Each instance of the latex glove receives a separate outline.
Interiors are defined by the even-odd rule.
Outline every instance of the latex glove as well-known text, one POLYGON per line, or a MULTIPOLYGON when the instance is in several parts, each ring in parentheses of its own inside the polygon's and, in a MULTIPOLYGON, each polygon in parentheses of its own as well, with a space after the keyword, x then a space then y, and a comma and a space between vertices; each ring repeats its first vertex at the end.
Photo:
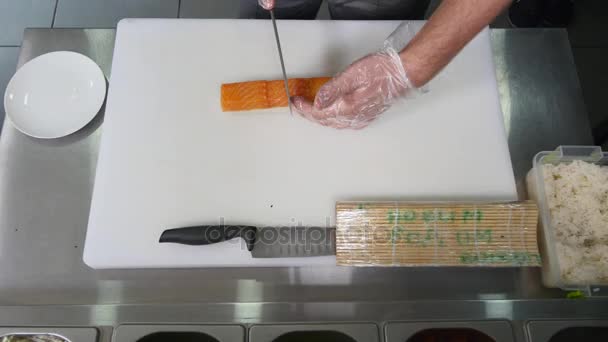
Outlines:
POLYGON ((366 56, 356 61, 323 86, 318 92, 313 104, 302 97, 292 97, 293 106, 303 117, 326 126, 342 129, 346 128, 355 129, 360 129, 365 127, 391 106, 396 99, 404 95, 413 87, 407 76, 397 52, 391 47, 387 45, 384 49, 366 56))
POLYGON ((385 42, 383 49, 359 59, 344 70, 323 86, 318 92, 313 103, 302 97, 295 97, 291 99, 294 107, 303 117, 326 126, 342 129, 360 129, 365 127, 385 111, 400 97, 418 90, 409 79, 397 51, 405 46, 415 33, 410 26, 404 21, 389 37, 385 42))
POLYGON ((271 10, 274 9, 275 5, 275 0, 258 0, 258 4, 263 8, 267 10, 271 10))

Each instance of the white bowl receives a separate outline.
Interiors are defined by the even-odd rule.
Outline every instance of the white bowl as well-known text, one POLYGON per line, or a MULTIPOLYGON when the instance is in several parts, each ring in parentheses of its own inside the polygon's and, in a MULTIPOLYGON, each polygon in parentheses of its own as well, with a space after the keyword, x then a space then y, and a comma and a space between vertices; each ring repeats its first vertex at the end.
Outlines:
POLYGON ((67 51, 60 51, 46 54, 33 59, 21 67, 12 78, 8 84, 4 97, 4 105, 7 116, 14 126, 20 131, 32 137, 48 139, 62 137, 78 131, 94 118, 99 111, 104 101, 106 92, 106 81, 102 71, 91 59, 81 54, 67 51))

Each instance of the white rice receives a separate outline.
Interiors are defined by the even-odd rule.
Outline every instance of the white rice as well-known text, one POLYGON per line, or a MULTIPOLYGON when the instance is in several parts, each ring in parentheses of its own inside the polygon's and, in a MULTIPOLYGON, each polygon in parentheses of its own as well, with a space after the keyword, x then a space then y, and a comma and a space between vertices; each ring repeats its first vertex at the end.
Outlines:
POLYGON ((554 230, 556 239, 556 251, 563 281, 569 284, 608 284, 608 168, 578 160, 568 164, 544 165, 543 172, 546 196, 551 217, 551 224, 554 230))

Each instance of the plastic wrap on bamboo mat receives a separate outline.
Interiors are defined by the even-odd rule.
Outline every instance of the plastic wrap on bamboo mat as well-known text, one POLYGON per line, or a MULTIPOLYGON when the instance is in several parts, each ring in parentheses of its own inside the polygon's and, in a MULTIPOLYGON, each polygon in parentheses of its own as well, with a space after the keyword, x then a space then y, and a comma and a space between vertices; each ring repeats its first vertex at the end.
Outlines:
POLYGON ((423 203, 401 202, 336 202, 336 253, 338 265, 357 266, 540 266, 540 258, 537 245, 537 227, 538 211, 536 205, 530 201, 509 203, 423 203))

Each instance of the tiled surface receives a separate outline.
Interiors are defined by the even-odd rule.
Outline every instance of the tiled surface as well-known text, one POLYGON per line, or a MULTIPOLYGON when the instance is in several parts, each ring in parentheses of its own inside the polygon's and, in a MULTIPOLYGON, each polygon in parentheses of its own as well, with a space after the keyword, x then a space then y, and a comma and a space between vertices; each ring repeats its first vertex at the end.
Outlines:
MULTIPOLYGON (((122 19, 126 17, 153 18, 176 18, 178 13, 179 5, 179 0, 59 0, 55 18, 54 27, 77 27, 100 28, 107 28, 114 27, 122 19)), ((215 0, 219 2, 224 0, 215 0)))
MULTIPOLYGON (((3 99, 6 86, 16 69, 17 62, 19 51, 19 47, 0 47, 0 99, 3 99)), ((0 127, 3 122, 5 114, 4 113, 4 106, 0 104, 0 127)), ((1 100, 0 103, 4 103, 1 100)))
POLYGON ((239 14, 239 6, 240 0, 181 0, 179 16, 181 18, 238 18, 239 14))
POLYGON ((37 28, 51 27, 53 19, 53 15, 57 0, 0 0, 0 46, 17 46, 21 44, 22 36, 24 28, 29 27, 39 27, 37 28))

